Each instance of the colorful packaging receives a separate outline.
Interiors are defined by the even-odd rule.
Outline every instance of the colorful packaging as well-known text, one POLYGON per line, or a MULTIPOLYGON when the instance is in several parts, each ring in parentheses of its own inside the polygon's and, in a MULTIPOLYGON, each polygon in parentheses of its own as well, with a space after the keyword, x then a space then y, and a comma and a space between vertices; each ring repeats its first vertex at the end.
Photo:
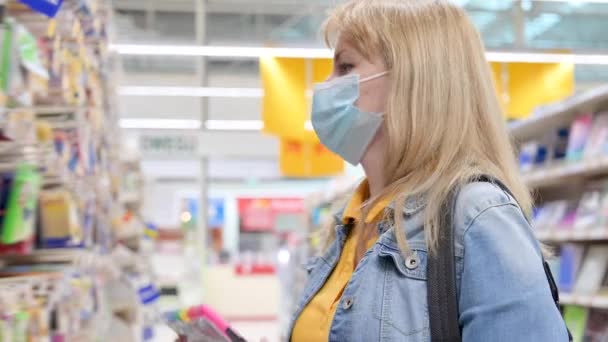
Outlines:
POLYGON ((521 171, 524 172, 530 171, 534 166, 537 153, 538 149, 538 144, 535 142, 530 142, 523 145, 520 151, 519 158, 519 162, 521 171))
POLYGON ((586 330, 585 335, 585 341, 604 341, 608 340, 608 310, 591 310, 588 318, 586 330))
POLYGON ((582 265, 574 287, 574 292, 577 294, 594 295, 600 290, 604 277, 608 268, 608 248, 600 245, 590 246, 582 263, 582 265))
POLYGON ((579 269, 584 255, 585 250, 582 246, 574 244, 565 244, 561 247, 560 256, 560 267, 558 283, 560 290, 566 292, 570 292, 573 288, 577 278, 579 269))
POLYGON ((584 340, 586 326, 589 313, 589 310, 586 308, 570 305, 566 305, 564 308, 564 319, 571 333, 573 338, 573 342, 583 342, 584 340))
POLYGON ((598 213, 600 212, 602 199, 601 185, 598 185, 599 188, 586 192, 583 196, 578 206, 574 229, 577 231, 583 231, 599 225, 600 220, 600 216, 598 213))
POLYGON ((64 189, 53 189, 51 190, 44 190, 40 192, 40 222, 42 237, 42 243, 45 248, 59 248, 68 246, 73 243, 82 241, 82 231, 79 222, 77 206, 71 193, 64 189))
POLYGON ((585 151, 585 147, 591 133, 593 118, 593 114, 585 114, 578 117, 572 124, 566 157, 567 161, 574 162, 582 160, 585 151))
POLYGON ((63 0, 18 0, 28 6, 33 10, 37 12, 41 13, 49 17, 55 17, 60 8, 63 3, 63 0))
POLYGON ((587 142, 585 149, 584 157, 588 159, 593 158, 599 157, 607 154, 608 150, 608 111, 603 113, 597 114, 593 122, 593 125, 589 139, 587 142))
POLYGON ((41 183, 41 178, 34 166, 23 164, 17 168, 5 211, 4 219, 2 223, 2 234, 0 238, 0 243, 5 244, 14 244, 26 240, 31 237, 34 231, 38 194, 41 183))

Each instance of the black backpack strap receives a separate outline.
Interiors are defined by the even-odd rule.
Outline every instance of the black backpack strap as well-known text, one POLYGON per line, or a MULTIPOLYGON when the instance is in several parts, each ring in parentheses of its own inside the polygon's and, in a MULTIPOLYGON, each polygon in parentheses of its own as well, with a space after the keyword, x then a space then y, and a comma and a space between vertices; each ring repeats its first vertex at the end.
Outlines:
MULTIPOLYGON (((459 315, 454 254, 454 230, 453 219, 458 191, 453 189, 441 209, 440 225, 441 229, 439 233, 437 253, 429 253, 427 265, 427 296, 429 313, 431 337, 431 342, 461 342, 461 336, 459 322, 459 315)), ((559 291, 549 266, 543 256, 542 260, 544 270, 555 305, 559 308, 559 291)), ((488 182, 496 185, 508 194, 516 201, 515 197, 507 186, 496 178, 485 175, 481 175, 471 181, 478 182, 488 182)), ((572 341, 572 335, 568 329, 569 341, 572 341)))
POLYGON ((449 200, 445 202, 441 209, 442 214, 440 218, 439 224, 442 228, 439 233, 438 240, 437 252, 433 253, 429 253, 427 265, 427 297, 429 314, 431 337, 431 341, 436 342, 457 342, 461 341, 459 322, 458 298, 456 284, 456 276, 454 255, 454 228, 452 222, 452 215, 454 211, 455 199, 455 190, 449 195, 449 200))

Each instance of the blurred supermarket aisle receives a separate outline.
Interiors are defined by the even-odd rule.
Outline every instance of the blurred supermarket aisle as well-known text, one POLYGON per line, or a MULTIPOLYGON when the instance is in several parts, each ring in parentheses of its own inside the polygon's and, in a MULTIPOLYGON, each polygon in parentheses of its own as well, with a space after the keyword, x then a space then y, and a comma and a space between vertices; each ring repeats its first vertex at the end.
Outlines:
MULTIPOLYGON (((188 308, 206 303, 250 341, 282 341, 307 278, 306 262, 321 252, 326 230, 333 228, 334 215, 364 175, 361 168, 349 165, 318 142, 309 118, 313 85, 327 78, 332 69, 332 51, 324 47, 317 33, 333 1, 313 0, 66 0, 62 1, 0 0, 0 317, 0 341, 32 340, 99 341, 101 335, 112 341, 173 341, 176 334, 165 324, 169 313, 177 320, 189 321, 188 308)), ((517 149, 525 182, 539 195, 533 222, 539 239, 556 247, 557 255, 553 265, 561 289, 564 314, 578 341, 599 341, 607 335, 608 289, 607 208, 608 52, 608 3, 601 1, 460 1, 454 1, 465 8, 482 34, 488 52, 487 56, 517 149)))

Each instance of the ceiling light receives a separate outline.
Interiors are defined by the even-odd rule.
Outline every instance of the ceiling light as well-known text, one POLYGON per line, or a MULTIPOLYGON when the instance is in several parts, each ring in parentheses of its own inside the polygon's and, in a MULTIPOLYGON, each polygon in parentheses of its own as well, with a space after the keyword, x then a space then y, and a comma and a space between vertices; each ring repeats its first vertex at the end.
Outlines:
POLYGON ((567 63, 580 64, 603 65, 608 65, 608 55, 592 54, 575 54, 553 53, 536 53, 514 52, 487 52, 486 55, 489 62, 508 62, 531 63, 567 63))
POLYGON ((179 87, 157 86, 124 86, 119 88, 119 94, 126 96, 157 96, 190 97, 218 97, 241 98, 258 98, 263 97, 263 90, 259 88, 228 88, 206 87, 179 87))
POLYGON ((553 2, 572 3, 578 4, 581 3, 583 4, 588 3, 597 3, 604 4, 608 3, 608 0, 579 0, 575 1, 569 0, 532 0, 535 2, 553 2))
POLYGON ((168 129, 191 130, 197 130, 201 128, 201 124, 200 120, 178 119, 159 119, 149 118, 139 119, 121 118, 120 121, 120 127, 127 129, 168 129))
POLYGON ((259 120, 206 120, 205 125, 206 129, 211 130, 229 130, 252 131, 258 131, 263 129, 264 125, 263 121, 259 120))
MULTIPOLYGON (((256 47, 233 47, 211 46, 190 46, 156 45, 118 44, 114 44, 110 47, 119 54, 132 55, 180 56, 200 56, 234 58, 258 58, 266 56, 316 59, 317 58, 332 58, 332 51, 328 49, 304 48, 278 48, 256 47)), ((496 52, 488 51, 486 54, 488 61, 493 62, 549 63, 599 64, 603 65, 608 64, 608 55, 594 54, 541 53, 537 52, 496 52)), ((542 0, 546 1, 559 1, 557 0, 542 0)), ((592 1, 591 2, 601 2, 598 0, 592 1)), ((602 1, 608 3, 608 0, 602 1)))
MULTIPOLYGON (((201 121, 192 119, 167 119, 145 118, 138 119, 126 118, 122 118, 120 121, 120 127, 126 129, 146 129, 169 130, 197 130, 201 129, 201 121)), ((263 121, 259 120, 207 120, 205 123, 205 128, 209 130, 225 130, 258 131, 264 128, 263 121)))
POLYGON ((150 45, 128 44, 111 44, 109 48, 121 54, 128 55, 145 55, 168 56, 198 56, 217 57, 240 58, 257 58, 265 56, 281 57, 316 58, 333 58, 332 50, 319 48, 279 48, 257 47, 239 47, 217 46, 197 46, 175 45, 150 45))

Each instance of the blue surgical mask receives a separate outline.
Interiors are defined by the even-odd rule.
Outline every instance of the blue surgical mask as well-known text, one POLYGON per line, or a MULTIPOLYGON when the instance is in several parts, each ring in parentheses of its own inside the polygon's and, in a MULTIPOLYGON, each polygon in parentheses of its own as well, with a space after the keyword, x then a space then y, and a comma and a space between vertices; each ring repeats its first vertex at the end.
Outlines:
POLYGON ((358 165, 361 161, 368 147, 377 133, 383 122, 383 114, 364 112, 358 109, 355 104, 360 95, 359 84, 387 75, 387 71, 362 79, 356 74, 344 76, 325 83, 318 84, 315 88, 313 97, 311 121, 315 131, 322 144, 351 164, 358 165))

